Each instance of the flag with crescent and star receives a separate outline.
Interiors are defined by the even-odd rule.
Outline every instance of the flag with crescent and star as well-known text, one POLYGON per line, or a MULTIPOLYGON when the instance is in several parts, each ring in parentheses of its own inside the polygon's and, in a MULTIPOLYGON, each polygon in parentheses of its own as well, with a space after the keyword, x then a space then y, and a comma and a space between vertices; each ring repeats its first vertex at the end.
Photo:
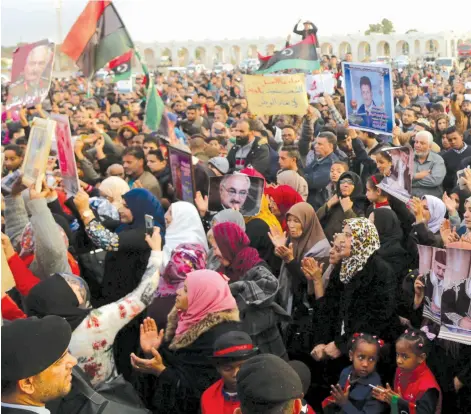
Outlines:
POLYGON ((133 53, 133 49, 124 54, 110 61, 108 65, 109 71, 112 72, 113 78, 113 82, 117 82, 123 80, 127 80, 131 78, 131 61, 133 53))
POLYGON ((258 74, 262 74, 291 69, 297 69, 309 71, 321 69, 315 45, 316 45, 316 37, 312 34, 302 41, 293 45, 290 45, 280 51, 276 52, 271 56, 261 56, 259 53, 260 66, 256 73, 258 74))

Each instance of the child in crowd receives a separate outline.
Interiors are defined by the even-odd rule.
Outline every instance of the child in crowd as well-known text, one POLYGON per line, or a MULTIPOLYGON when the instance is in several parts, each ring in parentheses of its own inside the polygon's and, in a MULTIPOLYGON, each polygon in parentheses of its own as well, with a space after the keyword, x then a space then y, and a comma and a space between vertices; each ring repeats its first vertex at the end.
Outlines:
POLYGON ((386 388, 377 387, 373 391, 373 396, 380 401, 386 402, 391 405, 391 412, 404 412, 420 414, 439 414, 441 411, 441 393, 440 388, 433 374, 426 364, 426 360, 429 346, 428 340, 424 332, 416 329, 407 329, 399 338, 396 342, 396 358, 397 366, 393 391, 387 383, 386 388))
POLYGON ((376 371, 376 367, 379 357, 380 350, 385 343, 376 337, 365 333, 355 333, 351 341, 351 348, 349 352, 349 357, 352 364, 343 370, 340 375, 339 384, 330 386, 332 387, 331 395, 323 401, 322 406, 325 414, 343 413, 348 414, 377 414, 385 412, 386 407, 384 403, 373 398, 373 389, 382 385, 380 376, 376 371))
MULTIPOLYGON (((307 365, 301 361, 297 360, 292 360, 288 362, 288 363, 297 373, 301 380, 303 391, 304 396, 306 396, 309 390, 311 383, 311 373, 307 365)), ((307 400, 302 399, 302 407, 299 414, 315 414, 315 412, 311 406, 305 401, 307 400)))
POLYGON ((239 407, 240 405, 236 387, 236 377, 239 370, 245 361, 258 353, 258 349, 253 346, 252 340, 249 335, 244 332, 237 331, 233 331, 222 335, 215 341, 212 359, 218 372, 222 378, 207 389, 203 394, 201 400, 201 408, 202 414, 233 414, 235 409, 239 407))
POLYGON ((383 180, 384 176, 380 174, 375 174, 368 178, 366 185, 366 196, 371 204, 371 208, 374 209, 382 207, 386 207, 390 208, 388 198, 388 194, 378 187, 382 180, 383 180))

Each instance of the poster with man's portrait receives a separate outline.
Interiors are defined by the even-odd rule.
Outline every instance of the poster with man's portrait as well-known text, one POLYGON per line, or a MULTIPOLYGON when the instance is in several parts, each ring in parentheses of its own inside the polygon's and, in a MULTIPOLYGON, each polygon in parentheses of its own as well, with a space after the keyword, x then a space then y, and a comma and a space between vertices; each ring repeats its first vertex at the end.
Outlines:
POLYGON ((51 118, 56 121, 56 125, 55 134, 59 164, 62 178, 62 185, 66 192, 68 197, 76 195, 80 187, 78 176, 78 172, 75 157, 74 148, 70 129, 69 118, 65 115, 51 114, 51 118))
POLYGON ((56 128, 56 121, 49 119, 44 119, 35 117, 33 121, 24 158, 23 163, 21 167, 21 171, 23 175, 23 183, 28 186, 35 184, 36 191, 40 193, 42 186, 42 182, 45 177, 45 173, 53 136, 56 128))
POLYGON ((401 147, 384 148, 381 152, 387 160, 392 164, 388 175, 379 183, 378 187, 395 197, 406 203, 411 199, 412 183, 414 168, 414 154, 413 149, 409 146, 405 146, 401 147))
MULTIPOLYGON (((441 322, 441 298, 444 290, 445 274, 447 266, 447 250, 429 247, 432 251, 432 258, 431 265, 428 269, 423 265, 418 268, 425 270, 419 273, 423 275, 423 282, 425 286, 425 292, 423 317, 428 319, 439 325, 441 322)), ((421 262, 421 255, 424 250, 419 250, 419 262, 421 262)))
POLYGON ((261 199, 263 194, 264 180, 258 177, 252 177, 245 174, 237 173, 216 177, 210 177, 209 182, 209 211, 219 211, 225 209, 235 209, 241 212, 242 216, 254 216, 259 214, 261 206, 261 199))
POLYGON ((389 65, 365 63, 365 64, 342 62, 345 87, 345 100, 347 117, 350 128, 391 135, 395 125, 394 120, 393 92, 392 83, 391 68, 389 65))
POLYGON ((32 44, 28 44, 20 47, 13 53, 13 59, 11 77, 11 82, 6 107, 9 109, 18 109, 23 106, 32 107, 39 104, 47 97, 51 82, 52 73, 55 49, 55 44, 46 39, 32 44))
POLYGON ((447 268, 445 273, 444 286, 441 301, 441 326, 439 334, 439 338, 445 339, 469 345, 471 344, 471 250, 452 248, 447 248, 447 268))
POLYGON ((173 186, 176 198, 181 201, 185 201, 194 204, 195 194, 196 196, 194 181, 194 170, 192 160, 192 154, 177 148, 169 145, 168 148, 168 160, 169 158, 173 186))

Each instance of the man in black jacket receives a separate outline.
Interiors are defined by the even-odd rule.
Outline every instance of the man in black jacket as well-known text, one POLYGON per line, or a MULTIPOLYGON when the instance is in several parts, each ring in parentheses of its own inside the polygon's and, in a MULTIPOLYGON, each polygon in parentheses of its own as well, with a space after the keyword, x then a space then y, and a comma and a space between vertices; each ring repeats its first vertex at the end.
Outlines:
POLYGON ((249 121, 244 120, 237 122, 235 129, 236 137, 236 144, 232 147, 227 156, 229 163, 231 172, 239 171, 249 166, 251 166, 256 169, 259 173, 266 177, 269 175, 270 165, 270 161, 268 144, 261 144, 260 142, 261 138, 255 137, 253 124, 249 121))

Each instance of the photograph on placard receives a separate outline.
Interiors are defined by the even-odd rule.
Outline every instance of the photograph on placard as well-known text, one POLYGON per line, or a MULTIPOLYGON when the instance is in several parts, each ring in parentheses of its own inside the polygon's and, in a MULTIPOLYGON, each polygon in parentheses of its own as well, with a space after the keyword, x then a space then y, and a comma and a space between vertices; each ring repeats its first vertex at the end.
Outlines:
POLYGON ((255 216, 260 212, 261 204, 261 199, 263 194, 264 180, 258 177, 252 177, 245 174, 237 173, 225 175, 221 177, 210 177, 209 184, 209 211, 219 211, 225 209, 235 209, 241 212, 242 216, 255 216))
MULTIPOLYGON (((425 294, 423 316, 428 319, 429 319, 438 324, 441 322, 441 297, 444 290, 445 274, 447 263, 447 251, 443 249, 433 248, 431 267, 428 272, 424 273, 425 294)), ((419 249, 419 256, 421 252, 419 249)))
POLYGON ((378 186, 383 190, 404 202, 409 201, 411 197, 413 173, 414 171, 414 150, 409 146, 405 146, 403 147, 385 148, 380 151, 382 155, 391 162, 391 169, 378 186))
POLYGON ((393 92, 391 70, 390 66, 379 64, 361 64, 342 62, 345 86, 345 103, 348 121, 351 128, 392 135, 392 131, 395 125, 394 120, 393 92))
POLYGON ((32 107, 39 104, 47 97, 51 82, 55 48, 55 44, 46 39, 35 43, 21 46, 14 51, 13 58, 11 76, 11 83, 9 90, 6 107, 8 110, 15 109, 19 109, 23 106, 32 107))
POLYGON ((176 198, 181 201, 186 201, 194 204, 195 195, 194 174, 192 159, 192 154, 177 148, 169 145, 168 148, 168 154, 170 165, 173 186, 176 198))
POLYGON ((53 136, 55 131, 56 121, 48 119, 34 118, 28 141, 28 142, 21 170, 23 177, 23 183, 28 186, 35 184, 37 192, 41 191, 42 185, 42 180, 44 179, 53 136))

